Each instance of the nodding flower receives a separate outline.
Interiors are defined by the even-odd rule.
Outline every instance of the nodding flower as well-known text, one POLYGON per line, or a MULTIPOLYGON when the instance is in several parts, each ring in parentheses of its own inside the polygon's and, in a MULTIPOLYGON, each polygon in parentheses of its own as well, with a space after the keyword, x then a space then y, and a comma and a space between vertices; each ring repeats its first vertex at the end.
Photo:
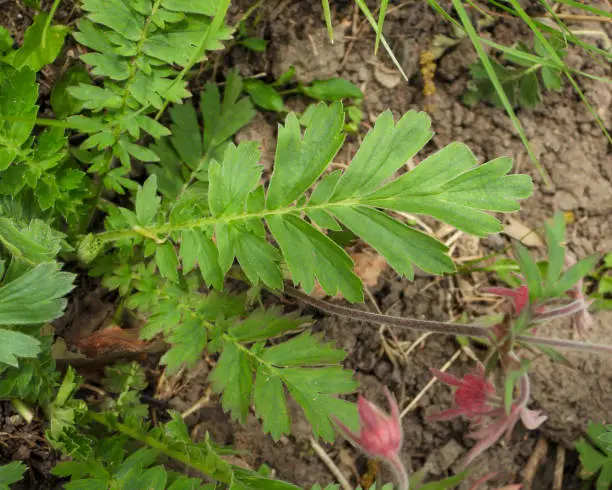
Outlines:
POLYGON ((360 395, 357 403, 360 425, 360 429, 358 433, 351 430, 339 420, 335 420, 337 426, 342 435, 356 447, 360 449, 370 457, 380 459, 388 463, 395 473, 399 483, 399 490, 409 490, 409 481, 405 467, 401 460, 400 453, 403 440, 403 434, 399 410, 396 400, 390 393, 386 387, 385 392, 391 410, 390 414, 385 413, 377 406, 360 395))
POLYGON ((467 436, 477 441, 467 455, 462 464, 463 468, 479 455, 494 444, 505 435, 508 443, 516 423, 520 420, 527 429, 534 430, 548 419, 538 411, 526 408, 530 398, 530 382, 526 373, 522 375, 519 382, 520 394, 518 398, 512 402, 509 412, 507 412, 500 398, 495 396, 496 390, 493 384, 486 380, 484 368, 479 364, 476 374, 469 374, 459 379, 452 375, 432 369, 432 373, 441 381, 455 388, 454 401, 456 407, 431 415, 427 419, 431 421, 441 421, 463 416, 472 422, 474 430, 467 436))

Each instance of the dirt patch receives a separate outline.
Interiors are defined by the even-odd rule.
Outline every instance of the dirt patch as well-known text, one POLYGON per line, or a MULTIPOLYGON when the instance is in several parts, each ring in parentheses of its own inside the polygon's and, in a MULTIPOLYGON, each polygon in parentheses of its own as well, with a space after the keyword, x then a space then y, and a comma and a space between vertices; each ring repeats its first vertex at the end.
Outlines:
POLYGON ((24 480, 12 486, 13 490, 32 489, 55 489, 59 479, 51 475, 50 471, 60 460, 58 454, 51 449, 43 436, 44 428, 37 422, 27 424, 22 417, 13 410, 9 402, 0 402, 0 465, 6 464, 12 461, 21 461, 29 467, 24 476, 24 480))

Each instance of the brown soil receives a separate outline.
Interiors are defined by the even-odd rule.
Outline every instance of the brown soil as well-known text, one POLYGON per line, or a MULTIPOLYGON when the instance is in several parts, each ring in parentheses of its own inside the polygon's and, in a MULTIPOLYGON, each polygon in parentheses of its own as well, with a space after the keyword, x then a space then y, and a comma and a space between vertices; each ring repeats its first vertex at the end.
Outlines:
MULTIPOLYGON (((292 64, 301 82, 341 75, 358 84, 365 94, 363 107, 368 125, 387 107, 398 116, 410 109, 429 110, 436 135, 418 159, 455 140, 466 142, 482 161, 505 155, 515 158, 517 172, 526 172, 534 177, 537 192, 514 218, 535 229, 556 210, 572 211, 575 223, 569 226, 569 246, 579 258, 596 251, 612 251, 612 159, 606 138, 568 84, 560 93, 545 94, 544 101, 536 110, 518 112, 535 152, 552 179, 552 187, 546 190, 504 111, 482 104, 470 109, 459 102, 467 81, 468 66, 477 58, 468 42, 462 41, 439 60, 435 79, 436 94, 426 99, 423 95, 418 63, 419 52, 429 48, 435 34, 453 34, 423 2, 397 4, 386 20, 385 33, 411 82, 396 81, 392 63, 382 49, 377 57, 373 54, 374 35, 354 14, 352 2, 335 1, 335 45, 329 45, 319 2, 266 2, 261 10, 261 20, 253 33, 271 41, 263 56, 237 48, 225 56, 221 71, 233 66, 246 76, 264 72, 271 81, 292 64)), ((542 409, 550 418, 536 433, 516 430, 510 446, 497 445, 477 459, 468 482, 494 471, 497 475, 488 488, 522 482, 525 466, 539 437, 548 440, 549 450, 534 478, 532 489, 551 488, 556 455, 560 447, 567 449, 563 489, 580 488, 577 457, 572 444, 584 431, 588 420, 608 422, 612 407, 612 359, 570 353, 571 369, 538 357, 535 361, 532 407, 542 409)), ((319 319, 315 327, 349 353, 347 367, 355 369, 362 385, 360 391, 374 401, 384 402, 383 385, 395 393, 404 408, 422 392, 431 378, 429 367, 439 368, 456 356, 449 371, 460 376, 474 364, 451 337, 428 336, 400 363, 382 349, 382 339, 390 342, 389 334, 372 325, 325 316, 307 309, 319 319)), ((245 451, 242 462, 255 468, 266 462, 277 476, 305 487, 333 482, 333 477, 311 448, 309 427, 298 408, 293 406, 293 434, 276 443, 262 433, 260 422, 251 413, 244 427, 229 420, 215 399, 187 419, 198 435, 208 430, 215 441, 245 451)), ((412 283, 400 280, 387 270, 370 290, 379 309, 390 314, 440 320, 451 320, 464 313, 473 318, 488 311, 485 304, 471 300, 491 277, 477 274, 440 279, 421 275, 412 283)), ((425 466, 433 479, 451 475, 472 443, 466 436, 466 422, 426 423, 424 417, 451 405, 451 390, 436 382, 403 419, 405 438, 403 457, 412 472, 425 466)), ((181 379, 182 390, 168 400, 173 409, 185 410, 198 401, 208 389, 208 364, 203 362, 181 379)), ((355 478, 364 473, 368 460, 341 440, 324 448, 344 473, 355 478)), ((35 469, 30 478, 46 474, 48 450, 23 454, 30 428, 23 428, 23 445, 11 442, 7 449, 0 443, 0 461, 23 458, 35 469)), ((271 164, 277 120, 268 114, 259 116, 238 138, 263 140, 265 161, 271 164)), ((586 78, 579 81, 607 126, 612 126, 612 92, 609 87, 586 78)), ((502 235, 481 240, 459 237, 454 258, 497 252, 510 242, 502 235)), ((509 19, 499 19, 487 31, 497 42, 510 44, 517 38, 529 40, 528 31, 509 19)), ((597 313, 597 324, 590 333, 590 341, 612 344, 612 312, 597 313)), ((572 50, 567 57, 571 66, 600 76, 610 76, 611 70, 596 64, 588 57, 572 50)), ((564 337, 573 336, 569 323, 542 327, 542 333, 564 337)), ((338 160, 347 164, 358 142, 354 138, 338 160)), ((0 17, 0 24, 21 31, 26 24, 11 21, 0 17)), ((419 336, 405 333, 398 334, 400 342, 413 343, 419 336)), ((0 413, 0 433, 12 419, 6 412, 0 413)), ((288 105, 302 109, 304 101, 290 98, 288 105)), ((97 319, 106 308, 92 301, 97 319)), ((39 480, 32 480, 32 488, 44 488, 39 480)), ((381 478, 392 478, 383 468, 381 478)), ((470 488, 466 482, 459 489, 470 488)))

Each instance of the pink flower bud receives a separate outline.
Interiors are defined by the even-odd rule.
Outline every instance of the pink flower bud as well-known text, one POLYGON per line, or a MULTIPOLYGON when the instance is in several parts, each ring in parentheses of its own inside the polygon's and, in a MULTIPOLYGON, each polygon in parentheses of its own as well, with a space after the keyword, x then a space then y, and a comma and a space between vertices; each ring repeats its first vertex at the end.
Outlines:
POLYGON ((392 414, 385 413, 377 406, 360 395, 357 402, 360 425, 359 433, 352 432, 348 427, 338 420, 334 420, 341 433, 354 445, 363 451, 372 458, 379 458, 386 461, 391 466, 399 480, 401 489, 408 489, 408 477, 400 457, 400 451, 402 446, 403 434, 399 410, 397 403, 386 387, 385 392, 392 414))

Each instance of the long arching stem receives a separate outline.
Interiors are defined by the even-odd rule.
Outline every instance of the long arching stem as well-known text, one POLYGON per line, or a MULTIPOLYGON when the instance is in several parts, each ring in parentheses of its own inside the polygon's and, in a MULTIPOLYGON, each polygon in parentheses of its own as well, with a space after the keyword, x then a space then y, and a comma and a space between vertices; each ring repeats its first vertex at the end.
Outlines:
MULTIPOLYGON (((314 298, 290 286, 285 286, 284 293, 302 302, 328 313, 352 319, 419 331, 439 333, 449 335, 464 335, 484 339, 491 339, 491 328, 479 325, 469 325, 399 317, 369 312, 335 304, 314 298)), ((595 344, 578 341, 526 335, 517 335, 515 340, 529 344, 543 345, 561 348, 601 353, 612 354, 612 346, 608 345, 595 344)))

